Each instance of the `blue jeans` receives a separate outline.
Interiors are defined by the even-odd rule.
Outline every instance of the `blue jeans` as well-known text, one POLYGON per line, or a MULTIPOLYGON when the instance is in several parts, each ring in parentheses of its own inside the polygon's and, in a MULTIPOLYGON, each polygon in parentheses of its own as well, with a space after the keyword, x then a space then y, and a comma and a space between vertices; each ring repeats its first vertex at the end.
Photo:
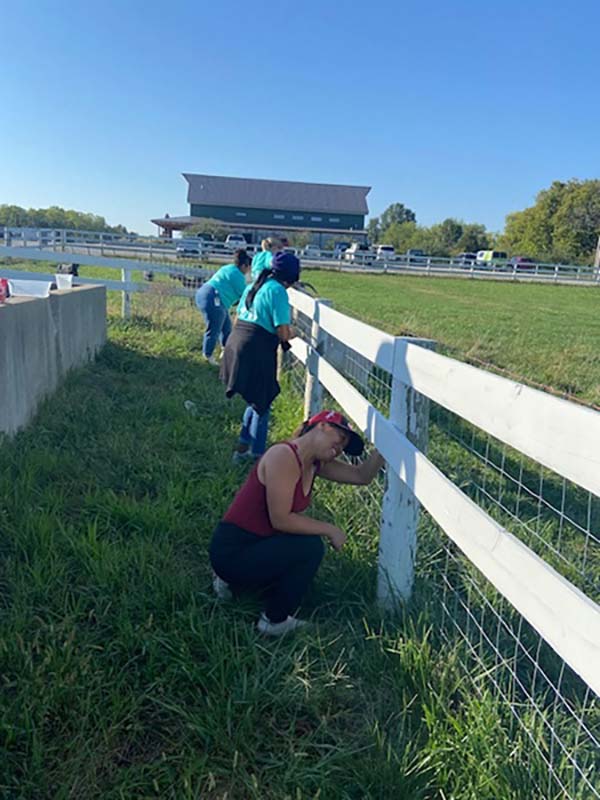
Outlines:
POLYGON ((247 406, 243 416, 242 425, 239 438, 239 443, 249 445, 252 454, 256 456, 260 456, 266 451, 266 446, 270 413, 270 408, 260 416, 251 406, 247 406))
POLYGON ((207 359, 212 355, 219 339, 223 348, 231 332, 231 320, 227 309, 223 307, 216 289, 209 284, 203 284, 196 293, 196 305, 203 315, 206 323, 206 329, 203 340, 203 354, 207 359))

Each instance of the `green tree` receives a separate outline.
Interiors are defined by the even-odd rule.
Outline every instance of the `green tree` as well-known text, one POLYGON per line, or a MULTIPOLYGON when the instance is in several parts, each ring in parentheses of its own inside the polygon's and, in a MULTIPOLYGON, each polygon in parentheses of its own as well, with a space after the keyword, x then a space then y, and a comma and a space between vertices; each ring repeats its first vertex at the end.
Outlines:
POLYGON ((403 253, 409 249, 420 248, 428 252, 432 244, 432 240, 430 229, 418 226, 414 220, 400 223, 393 223, 386 229, 381 238, 382 243, 393 245, 397 253, 403 253))
POLYGON ((374 217, 369 220, 367 227, 367 231, 368 237, 369 242, 374 243, 379 242, 381 231, 380 221, 378 217, 374 217))
POLYGON ((535 204, 523 210, 509 214, 506 219, 505 229, 499 241, 502 247, 515 254, 521 254, 548 261, 570 261, 591 263, 600 231, 600 179, 582 181, 572 180, 565 183, 556 181, 548 188, 538 193, 535 204))
POLYGON ((390 226, 395 223, 401 224, 407 222, 411 222, 416 223, 416 216, 414 212, 401 203, 393 203, 383 212, 379 221, 380 228, 382 233, 386 231, 390 226))
POLYGON ((457 220, 452 218, 448 218, 440 223, 433 225, 429 230, 429 235, 431 240, 430 251, 432 255, 447 257, 452 251, 456 251, 457 244, 463 233, 463 224, 457 220))
POLYGON ((303 248, 311 242, 312 238, 311 231, 300 231, 296 232, 288 232, 286 236, 288 240, 290 246, 296 248, 303 248))
POLYGON ((392 223, 382 235, 380 240, 384 243, 393 245, 398 253, 403 253, 410 249, 422 249, 428 254, 436 256, 445 257, 461 252, 470 252, 487 248, 492 239, 492 235, 486 231, 485 226, 477 223, 466 223, 452 218, 448 218, 442 222, 429 227, 417 225, 414 221, 399 223, 392 223))
POLYGON ((112 226, 108 225, 104 217, 97 215, 71 210, 66 210, 57 206, 53 206, 46 209, 24 209, 17 205, 0 205, 0 226, 19 227, 36 227, 59 228, 105 232, 127 233, 127 229, 123 225, 112 226))
POLYGON ((462 233, 455 246, 454 253, 465 252, 476 252, 490 247, 492 239, 491 235, 486 229, 484 225, 476 223, 464 223, 462 233))
POLYGON ((197 236, 200 234, 207 234, 211 236, 216 240, 224 240, 227 235, 227 229, 223 227, 219 221, 211 218, 206 218, 186 228, 182 234, 186 237, 192 237, 197 236))
POLYGON ((564 193, 560 204, 557 208, 553 218, 553 251, 558 260, 571 259, 584 259, 590 262, 593 258, 600 233, 600 180, 591 180, 583 182, 572 182, 564 193))

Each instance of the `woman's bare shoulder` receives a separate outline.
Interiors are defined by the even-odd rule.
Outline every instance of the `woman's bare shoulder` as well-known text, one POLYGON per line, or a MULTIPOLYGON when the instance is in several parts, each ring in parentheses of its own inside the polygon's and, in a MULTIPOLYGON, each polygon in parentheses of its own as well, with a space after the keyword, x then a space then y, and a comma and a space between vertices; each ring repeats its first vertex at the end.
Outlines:
POLYGON ((298 462, 295 454, 289 443, 281 442, 271 446, 262 457, 259 466, 259 477, 263 477, 267 469, 270 472, 276 471, 293 472, 296 474, 299 470, 298 462))

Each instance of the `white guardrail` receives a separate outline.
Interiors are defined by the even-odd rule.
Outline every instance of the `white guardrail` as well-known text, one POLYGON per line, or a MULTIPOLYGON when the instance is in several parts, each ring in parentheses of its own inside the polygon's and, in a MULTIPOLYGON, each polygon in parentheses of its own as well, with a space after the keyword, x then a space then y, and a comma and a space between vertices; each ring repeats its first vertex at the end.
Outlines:
MULTIPOLYGON (((501 264, 479 265, 472 261, 456 258, 414 256, 409 259, 403 256, 378 259, 373 256, 352 255, 351 260, 322 249, 319 256, 304 255, 302 249, 291 248, 302 260, 303 267, 330 269, 353 272, 398 273, 431 276, 452 276, 502 280, 589 284, 599 284, 600 272, 591 266, 542 263, 509 266, 501 264)), ((39 260, 44 260, 46 252, 107 257, 137 257, 156 263, 184 260, 177 252, 177 246, 182 240, 158 237, 44 228, 6 228, 0 228, 0 245, 6 248, 38 250, 39 260)), ((231 259, 233 250, 227 248, 223 242, 205 242, 199 240, 197 261, 203 260, 224 263, 231 259)), ((256 250, 257 246, 247 246, 250 253, 256 250)))

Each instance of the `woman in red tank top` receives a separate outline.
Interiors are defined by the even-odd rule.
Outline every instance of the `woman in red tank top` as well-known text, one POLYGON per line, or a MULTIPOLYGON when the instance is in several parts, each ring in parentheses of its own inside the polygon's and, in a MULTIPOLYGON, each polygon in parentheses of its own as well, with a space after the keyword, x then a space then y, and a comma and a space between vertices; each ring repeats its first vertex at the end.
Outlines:
POLYGON ((323 411, 308 420, 292 440, 272 446, 256 464, 213 534, 210 547, 210 558, 215 573, 214 588, 220 597, 230 596, 230 589, 264 591, 266 605, 256 627, 267 635, 281 635, 303 624, 294 615, 324 555, 323 537, 339 552, 346 540, 346 534, 334 525, 303 514, 309 506, 315 477, 348 484, 363 485, 370 483, 383 465, 383 458, 375 451, 362 463, 355 465, 337 459, 341 454, 362 455, 363 441, 341 414, 335 411, 323 411))

